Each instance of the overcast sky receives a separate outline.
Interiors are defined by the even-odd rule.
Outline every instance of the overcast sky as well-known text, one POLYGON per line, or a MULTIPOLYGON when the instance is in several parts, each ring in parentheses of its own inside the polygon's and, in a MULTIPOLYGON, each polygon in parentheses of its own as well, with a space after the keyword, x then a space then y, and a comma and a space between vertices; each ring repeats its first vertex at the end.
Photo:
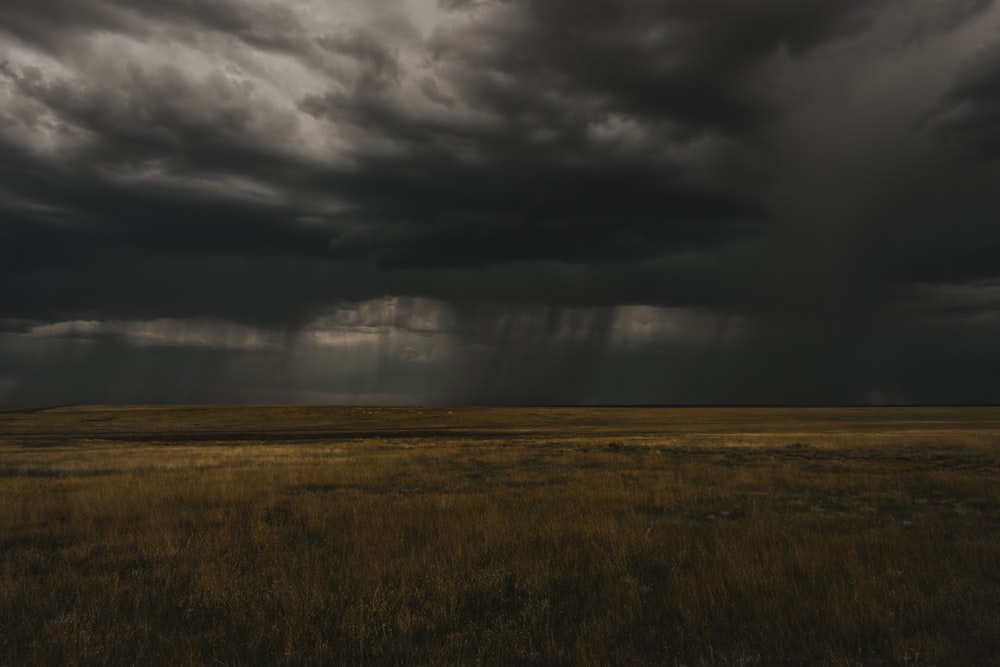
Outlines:
POLYGON ((1000 4, 979 0, 0 0, 0 403, 150 402, 379 403, 939 403, 1000 402, 1000 4))

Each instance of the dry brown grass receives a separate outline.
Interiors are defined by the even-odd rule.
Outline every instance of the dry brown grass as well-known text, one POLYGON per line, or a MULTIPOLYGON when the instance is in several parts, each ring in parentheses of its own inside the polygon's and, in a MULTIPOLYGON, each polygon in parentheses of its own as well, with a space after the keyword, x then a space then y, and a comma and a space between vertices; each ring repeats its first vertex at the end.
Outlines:
POLYGON ((919 665, 1000 664, 1000 410, 599 410, 274 408, 86 409, 0 413, 0 664, 436 664, 919 665))

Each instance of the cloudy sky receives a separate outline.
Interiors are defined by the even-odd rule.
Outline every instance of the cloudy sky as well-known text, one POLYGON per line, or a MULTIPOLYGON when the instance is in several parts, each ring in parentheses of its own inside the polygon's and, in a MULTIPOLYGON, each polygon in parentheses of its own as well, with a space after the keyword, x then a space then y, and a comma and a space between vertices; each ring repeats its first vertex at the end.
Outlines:
POLYGON ((989 0, 64 0, 0 0, 0 403, 150 402, 359 403, 768 403, 823 404, 1000 402, 1000 4, 989 0))

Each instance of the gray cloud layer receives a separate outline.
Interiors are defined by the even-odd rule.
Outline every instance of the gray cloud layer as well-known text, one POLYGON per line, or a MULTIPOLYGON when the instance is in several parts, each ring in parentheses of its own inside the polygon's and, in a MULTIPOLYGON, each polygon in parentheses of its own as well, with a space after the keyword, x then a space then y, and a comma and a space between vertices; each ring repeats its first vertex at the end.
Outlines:
POLYGON ((278 3, 247 1, 0 0, 0 399, 9 402, 104 400, 635 402, 940 402, 1000 400, 994 381, 1000 362, 1000 224, 1000 9, 990 0, 705 1, 407 0, 278 3), (358 313, 380 312, 378 327, 349 318, 358 313), (410 325, 422 318, 437 322, 433 331, 410 325))

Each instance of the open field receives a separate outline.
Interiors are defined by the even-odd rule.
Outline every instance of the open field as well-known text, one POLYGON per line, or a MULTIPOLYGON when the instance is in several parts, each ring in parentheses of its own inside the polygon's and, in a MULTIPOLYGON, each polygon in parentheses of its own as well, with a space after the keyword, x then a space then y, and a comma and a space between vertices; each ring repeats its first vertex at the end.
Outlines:
POLYGON ((1000 408, 799 409, 251 408, 71 408, 0 412, 0 665, 205 664, 802 665, 1000 665, 1000 408))

